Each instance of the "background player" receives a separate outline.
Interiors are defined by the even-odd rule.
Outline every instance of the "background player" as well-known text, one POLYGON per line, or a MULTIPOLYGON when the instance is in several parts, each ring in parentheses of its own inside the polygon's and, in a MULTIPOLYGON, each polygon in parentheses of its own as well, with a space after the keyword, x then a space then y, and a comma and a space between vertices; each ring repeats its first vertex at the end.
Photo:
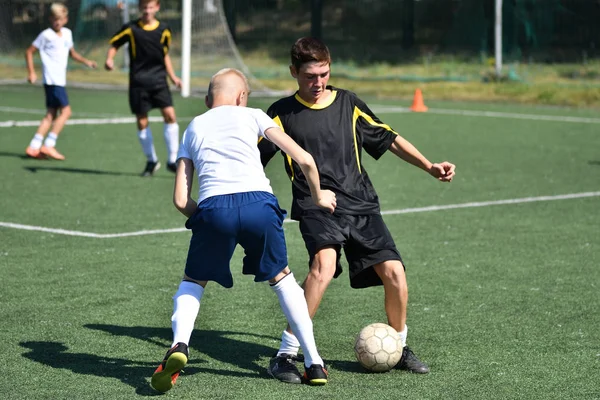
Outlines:
POLYGON ((177 123, 170 90, 167 81, 167 76, 177 87, 181 87, 181 82, 174 72, 168 51, 171 43, 171 32, 166 24, 156 19, 156 14, 160 9, 160 0, 139 0, 139 6, 141 17, 126 24, 110 40, 111 47, 108 52, 105 64, 107 70, 114 70, 114 58, 119 48, 129 42, 130 67, 129 76, 129 102, 132 113, 136 115, 138 132, 138 137, 147 160, 142 176, 151 176, 161 167, 154 148, 153 138, 148 119, 148 113, 151 109, 159 108, 164 118, 164 127, 163 132, 168 154, 167 163, 167 169, 175 173, 179 138, 179 127, 177 123))
POLYGON ((71 30, 65 27, 68 21, 68 10, 66 6, 60 3, 53 3, 50 8, 50 27, 41 32, 26 51, 26 62, 28 73, 28 81, 33 84, 37 79, 32 55, 39 50, 42 62, 43 80, 46 102, 46 113, 29 145, 26 149, 26 155, 33 158, 43 158, 48 157, 59 160, 64 160, 65 156, 58 152, 55 147, 57 138, 71 114, 71 109, 66 90, 66 75, 69 55, 75 60, 91 68, 96 68, 96 62, 87 59, 76 52, 73 46, 73 39, 71 30), (52 130, 44 140, 45 136, 52 126, 52 130))
MULTIPOLYGON (((303 285, 310 314, 314 316, 331 279, 341 274, 340 256, 342 247, 348 262, 351 287, 362 288, 384 284, 385 308, 389 324, 398 331, 404 348, 398 368, 417 373, 429 373, 427 365, 421 362, 406 345, 407 329, 405 324, 408 295, 404 266, 393 239, 382 218, 377 195, 362 162, 362 149, 377 160, 388 150, 402 159, 422 169, 442 182, 450 182, 454 175, 455 166, 447 162, 433 164, 412 145, 376 117, 366 105, 354 93, 327 85, 330 75, 330 52, 321 41, 311 38, 301 38, 292 46, 290 70, 299 87, 295 95, 277 101, 267 111, 287 134, 314 157, 320 172, 322 187, 336 192, 338 204, 334 214, 325 213, 310 204, 305 177, 296 163, 287 160, 284 150, 285 168, 292 181, 293 199, 291 217, 300 222, 299 226, 310 258, 310 271, 303 285)), ((283 332, 281 347, 270 363, 270 373, 278 379, 290 383, 300 383, 300 377, 294 362, 299 347, 295 335, 288 329, 283 332)), ((264 140, 259 143, 264 165, 277 151, 276 146, 264 140)))
POLYGON ((174 193, 174 202, 178 210, 189 218, 186 225, 193 233, 188 254, 184 277, 174 298, 174 309, 172 324, 174 336, 172 346, 153 375, 151 385, 163 393, 171 388, 188 359, 188 346, 207 281, 212 280, 227 288, 233 287, 233 283, 229 263, 238 242, 244 248, 243 273, 255 275, 255 281, 268 281, 277 295, 282 309, 305 354, 305 379, 309 384, 318 385, 327 384, 327 372, 315 345, 311 321, 302 290, 295 280, 287 265, 287 254, 283 229, 284 213, 280 209, 260 162, 260 155, 256 145, 259 137, 272 141, 287 152, 305 175, 309 194, 316 207, 329 214, 334 211, 336 203, 334 192, 320 189, 319 174, 313 158, 280 130, 278 126, 262 110, 246 108, 249 91, 246 77, 239 71, 232 69, 220 70, 211 80, 206 105, 210 110, 194 119, 185 131, 179 152, 174 193), (190 196, 195 174, 199 183, 198 205, 190 196))

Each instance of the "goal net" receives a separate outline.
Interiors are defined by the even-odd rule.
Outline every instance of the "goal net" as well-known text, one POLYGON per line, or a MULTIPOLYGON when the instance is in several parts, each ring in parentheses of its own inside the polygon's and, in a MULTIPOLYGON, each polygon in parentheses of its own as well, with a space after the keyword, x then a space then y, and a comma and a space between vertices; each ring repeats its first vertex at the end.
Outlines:
MULTIPOLYGON (((137 0, 76 0, 63 2, 69 6, 69 22, 67 26, 73 31, 76 50, 97 62, 99 68, 93 71, 71 60, 69 64, 68 85, 98 88, 126 88, 128 76, 127 62, 124 48, 119 51, 115 64, 118 68, 112 72, 103 71, 103 66, 110 38, 126 20, 138 18, 137 0)), ((271 90, 254 76, 243 60, 231 35, 221 0, 191 0, 191 33, 190 37, 191 49, 188 66, 190 73, 190 87, 192 95, 206 92, 211 76, 221 68, 237 68, 247 75, 253 92, 265 95, 278 95, 282 93, 271 90)), ((0 14, 0 83, 25 83, 26 74, 24 62, 24 51, 41 31, 48 27, 49 7, 53 0, 0 0, 3 10, 0 14)), ((170 54, 175 71, 179 75, 183 67, 182 62, 182 1, 163 1, 157 18, 170 26, 173 34, 170 54)), ((37 69, 41 68, 39 56, 34 56, 37 69)))

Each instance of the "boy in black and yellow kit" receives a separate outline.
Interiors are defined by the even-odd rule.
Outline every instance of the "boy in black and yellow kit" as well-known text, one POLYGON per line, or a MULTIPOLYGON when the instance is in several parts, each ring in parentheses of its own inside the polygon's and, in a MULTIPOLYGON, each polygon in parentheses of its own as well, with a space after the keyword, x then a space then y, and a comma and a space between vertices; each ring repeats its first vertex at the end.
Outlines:
POLYGON ((129 42, 130 69, 129 74, 129 102, 132 113, 136 115, 139 139, 148 162, 141 176, 151 176, 161 167, 155 151, 152 134, 148 124, 148 113, 151 109, 160 108, 164 121, 164 136, 168 153, 167 168, 174 173, 179 140, 179 127, 177 123, 170 90, 167 81, 167 76, 177 87, 181 87, 181 81, 174 73, 170 57, 168 53, 171 42, 171 31, 166 24, 156 19, 156 14, 160 9, 160 0, 139 0, 140 18, 129 22, 122 27, 110 40, 111 47, 108 51, 105 67, 108 71, 114 69, 114 58, 119 48, 129 42))

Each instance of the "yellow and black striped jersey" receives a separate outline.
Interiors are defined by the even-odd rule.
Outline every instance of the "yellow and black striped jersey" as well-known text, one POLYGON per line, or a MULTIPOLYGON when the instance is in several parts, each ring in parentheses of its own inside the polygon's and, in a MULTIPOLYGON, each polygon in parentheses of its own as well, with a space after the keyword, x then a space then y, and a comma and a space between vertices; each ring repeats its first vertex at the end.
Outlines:
POLYGON ((167 76, 164 59, 169 49, 171 42, 171 32, 168 26, 164 23, 157 20, 153 25, 144 25, 139 19, 131 21, 126 24, 110 39, 110 43, 113 47, 118 48, 129 42, 130 68, 129 74, 130 78, 129 83, 131 87, 142 87, 150 89, 167 86, 167 76))
MULTIPOLYGON (((319 171, 322 188, 336 192, 337 204, 336 212, 350 214, 372 214, 380 212, 378 197, 366 171, 362 164, 362 149, 377 160, 389 149, 397 134, 394 130, 379 120, 363 101, 350 91, 327 86, 332 92, 326 103, 312 105, 303 101, 298 94, 281 99, 271 105, 267 112, 281 128, 315 159, 319 171)), ((307 182, 299 167, 292 159, 282 152, 286 171, 292 182, 292 191, 293 197, 291 218, 299 219, 304 211, 318 209, 312 200, 307 182)), ((263 166, 275 155, 279 148, 267 140, 260 140, 259 145, 263 166)))

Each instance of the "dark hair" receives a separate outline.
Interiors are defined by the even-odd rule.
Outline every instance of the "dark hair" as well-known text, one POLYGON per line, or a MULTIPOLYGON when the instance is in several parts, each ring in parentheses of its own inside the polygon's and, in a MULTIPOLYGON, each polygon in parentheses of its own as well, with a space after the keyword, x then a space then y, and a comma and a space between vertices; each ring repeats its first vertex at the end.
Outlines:
POLYGON ((331 63, 331 58, 329 50, 325 44, 316 38, 308 37, 302 37, 295 42, 291 49, 291 63, 298 71, 302 65, 309 62, 331 63))

